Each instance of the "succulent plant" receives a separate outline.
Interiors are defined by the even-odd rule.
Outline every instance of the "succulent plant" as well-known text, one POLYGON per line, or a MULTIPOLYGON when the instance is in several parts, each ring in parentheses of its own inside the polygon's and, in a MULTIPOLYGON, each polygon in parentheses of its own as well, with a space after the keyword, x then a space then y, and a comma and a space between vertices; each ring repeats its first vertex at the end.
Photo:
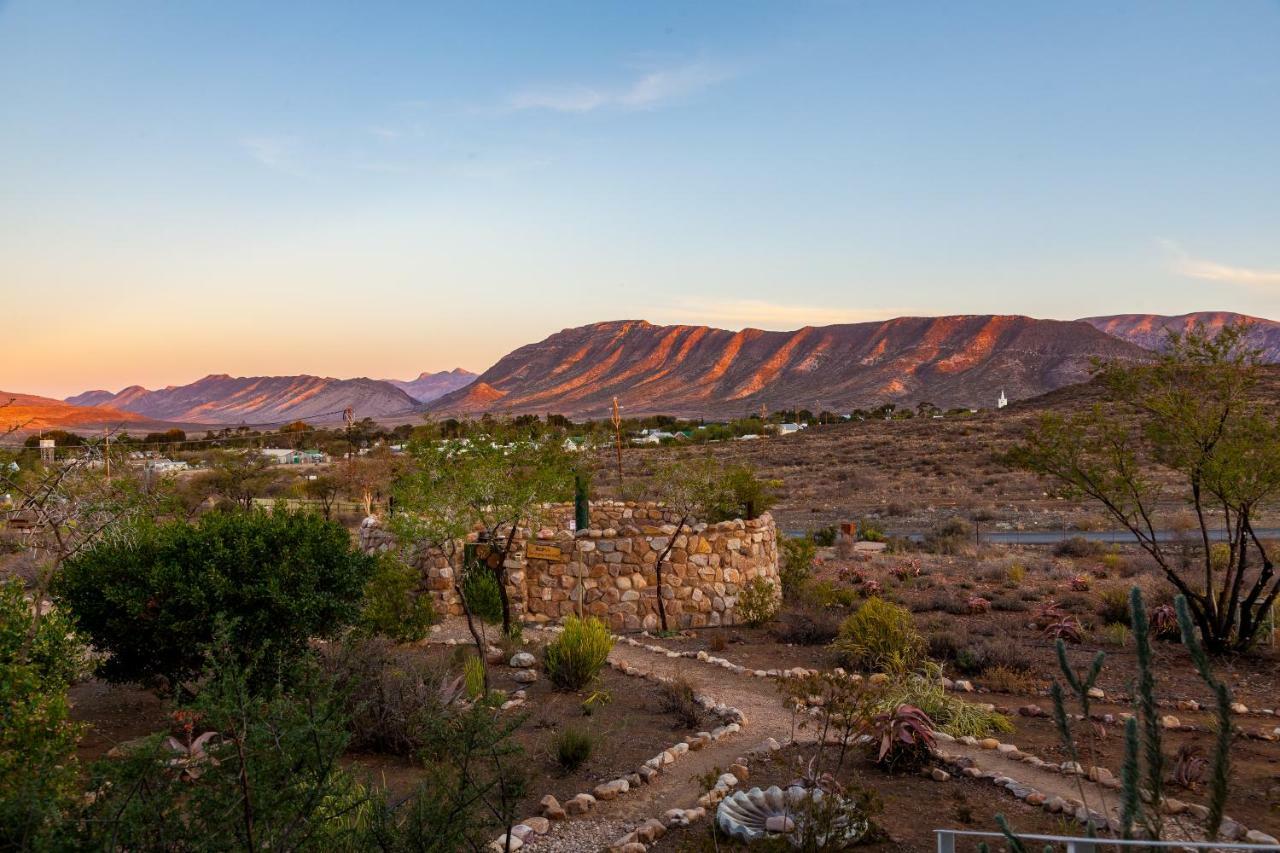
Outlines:
POLYGON ((900 704, 891 711, 877 714, 870 723, 870 732, 874 741, 878 743, 877 763, 887 764, 898 767, 904 764, 915 766, 922 764, 935 749, 934 723, 926 713, 914 705, 900 704))
POLYGON ((1074 644, 1080 644, 1083 640, 1083 627, 1078 619, 1071 615, 1065 615, 1061 619, 1046 626, 1043 630, 1044 637, 1055 640, 1059 639, 1074 644))
POLYGON ((1174 783, 1185 789, 1192 789, 1204 780, 1210 765, 1198 746, 1191 744, 1184 744, 1179 750, 1175 758, 1172 774, 1172 779, 1174 783))
POLYGON ((1070 584, 1071 591, 1084 592, 1089 591, 1091 586, 1091 579, 1089 575, 1085 574, 1079 574, 1072 577, 1070 584))
POLYGON ((877 580, 869 579, 864 582, 862 586, 862 591, 865 597, 870 597, 878 595, 882 592, 882 586, 877 580))
POLYGON ((987 599, 976 595, 968 598, 967 603, 968 611, 972 614, 979 614, 988 612, 991 602, 987 599))
POLYGON ((1174 640, 1179 638, 1181 633, 1175 608, 1171 605, 1165 604, 1152 608, 1149 615, 1149 634, 1159 639, 1169 639, 1174 640))

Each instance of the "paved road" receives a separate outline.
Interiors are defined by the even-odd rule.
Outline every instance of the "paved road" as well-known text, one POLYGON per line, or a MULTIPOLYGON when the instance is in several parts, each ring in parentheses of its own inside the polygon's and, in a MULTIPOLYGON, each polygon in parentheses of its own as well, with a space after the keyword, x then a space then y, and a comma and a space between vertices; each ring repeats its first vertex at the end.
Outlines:
MULTIPOLYGON (((1134 544, 1138 539, 1127 530, 1090 531, 1063 530, 989 530, 983 529, 978 532, 982 542, 994 544, 1012 544, 1045 545, 1054 544, 1066 539, 1079 537, 1091 541, 1108 544, 1134 544)), ((1156 533, 1158 540, 1164 542, 1176 541, 1181 538, 1194 542, 1199 538, 1198 533, 1187 533, 1165 530, 1156 533)), ((922 541, 925 535, 919 532, 887 531, 886 535, 896 538, 903 538, 915 541, 922 541)), ((1255 531, 1260 539, 1280 539, 1280 528, 1260 528, 1255 531)), ((1209 535, 1211 541, 1227 541, 1228 530, 1210 530, 1209 535)), ((805 531, 787 530, 787 536, 800 537, 805 535, 805 531)))

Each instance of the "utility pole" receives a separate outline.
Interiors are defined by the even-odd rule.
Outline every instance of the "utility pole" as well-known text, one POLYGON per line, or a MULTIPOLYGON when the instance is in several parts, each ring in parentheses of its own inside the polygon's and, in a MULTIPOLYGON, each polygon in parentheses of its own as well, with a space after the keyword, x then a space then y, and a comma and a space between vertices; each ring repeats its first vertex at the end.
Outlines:
POLYGON ((104 427, 104 446, 103 455, 105 470, 105 477, 109 483, 111 477, 109 448, 110 430, 104 427))

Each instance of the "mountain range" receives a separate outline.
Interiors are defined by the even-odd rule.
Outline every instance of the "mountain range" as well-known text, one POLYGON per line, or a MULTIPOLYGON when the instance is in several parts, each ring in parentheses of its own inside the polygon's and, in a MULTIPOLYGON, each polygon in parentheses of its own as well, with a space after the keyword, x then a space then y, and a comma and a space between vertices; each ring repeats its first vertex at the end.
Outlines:
POLYGON ((43 429, 114 429, 121 426, 141 429, 162 426, 142 415, 104 406, 88 405, 76 405, 51 398, 13 392, 0 391, 0 439, 12 428, 24 433, 43 429))
POLYGON ((627 415, 730 416, 795 407, 841 411, 884 403, 929 401, 939 406, 993 406, 1002 389, 1012 398, 1027 397, 1087 379, 1093 358, 1136 361, 1151 357, 1145 349, 1101 332, 1088 323, 998 315, 966 315, 809 327, 786 333, 748 329, 736 332, 699 326, 657 326, 644 321, 607 322, 566 330, 511 352, 469 385, 429 403, 429 412, 470 415, 485 411, 556 412, 572 416, 600 417, 608 413, 615 395, 627 415))
MULTIPOLYGON (((1002 390, 1010 399, 1025 399, 1086 379, 1095 359, 1142 361, 1164 345, 1168 331, 1184 331, 1201 322, 1211 333, 1228 323, 1251 322, 1248 340, 1270 363, 1280 363, 1280 323, 1227 312, 1201 312, 1184 315, 1127 314, 1062 321, 1011 315, 963 315, 943 317, 903 317, 887 321, 807 327, 795 331, 729 330, 689 325, 659 326, 640 320, 606 322, 568 329, 514 350, 478 376, 462 369, 422 374, 413 380, 337 379, 312 376, 262 377, 209 376, 191 384, 150 390, 134 385, 119 392, 89 391, 66 399, 72 407, 102 407, 127 413, 154 420, 198 424, 264 424, 296 419, 334 423, 348 406, 360 417, 389 418, 396 416, 555 412, 575 417, 607 416, 615 395, 627 415, 662 414, 718 417, 795 407, 840 411, 889 403, 992 407, 1002 390)), ((47 426, 111 419, 101 412, 82 413, 70 408, 41 416, 47 426)))

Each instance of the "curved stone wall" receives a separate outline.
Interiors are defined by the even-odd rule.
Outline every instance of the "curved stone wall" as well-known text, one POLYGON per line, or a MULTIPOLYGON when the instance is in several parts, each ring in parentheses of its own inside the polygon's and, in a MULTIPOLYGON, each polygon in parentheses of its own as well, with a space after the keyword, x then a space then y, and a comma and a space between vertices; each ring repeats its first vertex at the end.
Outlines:
MULTIPOLYGON (((519 531, 508 563, 508 593, 514 611, 526 622, 555 622, 570 614, 594 615, 606 620, 615 629, 657 628, 657 559, 674 536, 675 541, 663 567, 664 605, 671 628, 733 625, 739 592, 756 577, 763 578, 779 593, 775 522, 767 513, 754 520, 734 520, 710 525, 698 523, 677 530, 678 517, 660 504, 628 502, 591 503, 592 528, 574 533, 567 529, 572 507, 552 507, 549 516, 557 521, 555 527, 519 531)), ((462 612, 452 587, 456 568, 439 548, 418 548, 412 557, 441 612, 462 612)), ((393 536, 368 520, 359 533, 361 545, 368 552, 394 547, 393 536)))

